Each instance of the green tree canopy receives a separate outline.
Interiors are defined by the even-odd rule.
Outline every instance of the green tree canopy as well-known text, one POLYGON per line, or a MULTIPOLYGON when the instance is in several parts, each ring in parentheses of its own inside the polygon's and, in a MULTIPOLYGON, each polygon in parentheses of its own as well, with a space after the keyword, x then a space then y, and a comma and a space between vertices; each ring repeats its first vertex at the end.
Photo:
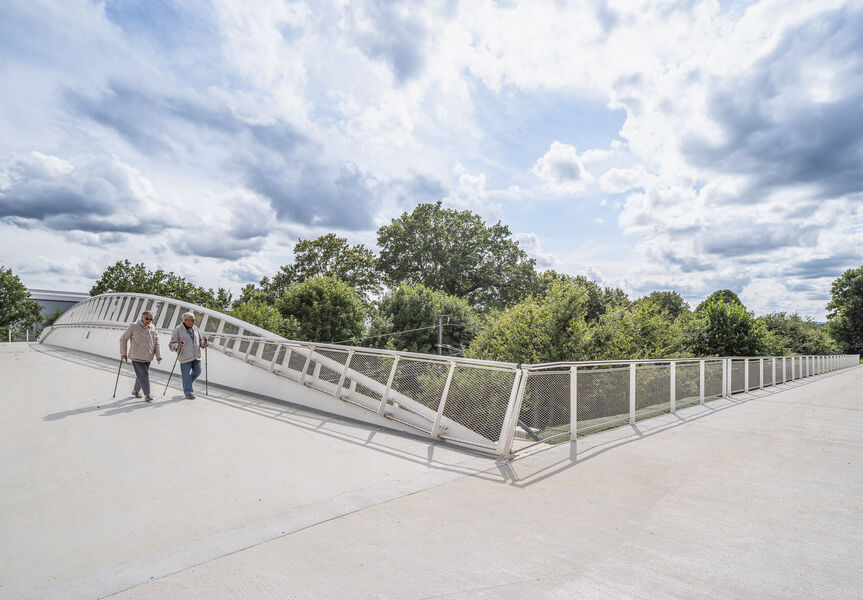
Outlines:
MULTIPOLYGON (((456 348, 465 348, 476 334, 479 322, 475 312, 465 300, 420 285, 414 286, 404 284, 383 296, 371 321, 368 341, 360 344, 376 347, 386 347, 398 350, 426 353, 437 353, 437 315, 448 315, 442 328, 442 343, 456 348)), ((450 350, 444 349, 442 354, 453 354, 450 350)))
POLYGON ((570 281, 562 280, 553 284, 546 294, 539 298, 532 296, 513 306, 501 311, 495 311, 487 316, 485 326, 470 345, 468 357, 522 363, 536 363, 566 360, 581 360, 584 355, 588 326, 586 320, 588 308, 588 293, 586 289, 570 281))
POLYGON ((477 308, 500 308, 527 295, 534 277, 534 261, 512 240, 509 228, 499 223, 488 227, 479 216, 469 211, 459 211, 442 208, 440 201, 435 204, 420 204, 410 214, 405 213, 378 230, 378 241, 381 251, 378 265, 390 285, 418 284, 462 298, 477 308))
POLYGON ((285 319, 294 318, 299 324, 298 339, 315 342, 332 343, 359 337, 362 333, 365 317, 365 307, 353 289, 346 283, 336 278, 328 276, 318 276, 290 285, 276 301, 276 307, 285 319))
POLYGON ((683 353, 682 330, 690 320, 688 311, 679 313, 676 318, 667 308, 660 303, 638 301, 629 306, 618 306, 603 314, 597 323, 590 327, 587 343, 586 358, 593 360, 614 360, 658 358, 674 357, 683 353))
POLYGON ((223 311, 231 304, 231 294, 221 287, 216 291, 198 286, 171 272, 166 272, 160 269, 149 271, 143 263, 131 264, 129 260, 122 260, 108 267, 90 290, 91 296, 111 292, 144 293, 172 298, 223 311))
POLYGON ((624 292, 618 288, 605 288, 581 275, 574 276, 558 273, 553 270, 548 270, 535 277, 531 287, 531 292, 538 297, 545 295, 557 282, 568 282, 584 289, 587 295, 587 306, 586 319, 588 323, 596 323, 606 311, 628 306, 630 302, 624 292))
POLYGON ((726 289, 722 289, 714 292, 698 305, 695 312, 699 312, 711 302, 718 302, 716 301, 732 304, 736 304, 740 306, 744 306, 737 294, 730 290, 726 289))
POLYGON ((841 351, 838 345, 830 336, 826 328, 818 324, 808 317, 804 318, 796 313, 776 312, 760 316, 756 319, 763 324, 772 337, 774 344, 771 354, 833 354, 841 351))
POLYGON ((29 292, 18 276, 14 275, 11 269, 0 266, 0 329, 11 329, 17 331, 22 331, 41 321, 40 307, 35 301, 31 300, 29 292))
POLYGON ((828 328, 833 337, 846 349, 854 353, 863 354, 863 266, 853 269, 849 269, 833 282, 831 289, 831 300, 827 306, 828 310, 828 328))
POLYGON ((693 356, 755 356, 769 354, 772 348, 770 336, 762 323, 756 320, 752 314, 740 303, 717 300, 710 300, 702 303, 688 325, 685 334, 685 345, 693 356))
MULTIPOLYGON (((260 283, 261 289, 269 301, 274 302, 291 284, 300 283, 317 276, 328 276, 338 278, 353 288, 363 301, 368 303, 381 289, 381 275, 377 269, 377 259, 372 251, 361 244, 350 246, 346 239, 330 233, 312 240, 300 239, 294 247, 294 262, 289 265, 283 265, 272 278, 264 278, 260 283)), ((238 303, 244 302, 248 296, 244 293, 238 303)))
POLYGON ((672 291, 654 291, 648 295, 637 300, 637 303, 649 306, 660 312, 664 312, 673 319, 675 319, 682 314, 689 312, 690 308, 679 293, 672 291))
POLYGON ((235 306, 229 313, 237 318, 289 339, 297 339, 300 334, 300 325, 297 319, 292 316, 285 317, 273 306, 259 300, 252 300, 235 306))

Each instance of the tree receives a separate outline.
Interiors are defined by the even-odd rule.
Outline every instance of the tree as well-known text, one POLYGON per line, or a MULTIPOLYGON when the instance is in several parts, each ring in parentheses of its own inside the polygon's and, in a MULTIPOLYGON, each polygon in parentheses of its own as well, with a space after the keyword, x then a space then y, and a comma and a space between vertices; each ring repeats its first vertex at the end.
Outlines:
MULTIPOLYGON (((376 312, 372 317, 366 345, 413 352, 437 353, 437 315, 448 315, 442 327, 442 343, 457 348, 465 348, 477 333, 478 319, 474 311, 465 300, 420 285, 414 286, 403 284, 380 299, 376 312)), ((452 354, 446 348, 442 354, 452 354)))
POLYGON ((568 282, 583 288, 587 294, 587 306, 586 319, 588 323, 596 323, 603 314, 618 307, 626 307, 631 303, 620 288, 605 288, 581 275, 574 276, 558 273, 553 270, 548 270, 535 277, 530 290, 535 296, 540 297, 547 293, 557 282, 568 282))
POLYGON ((672 357, 682 353, 681 330, 688 321, 689 311, 681 313, 676 319, 663 305, 639 301, 629 306, 619 306, 603 314, 597 323, 591 326, 588 337, 586 355, 591 360, 611 360, 661 358, 672 357))
POLYGON ((126 259, 108 267, 90 290, 91 296, 111 292, 144 293, 172 298, 223 311, 231 304, 231 294, 220 287, 217 292, 195 285, 172 272, 166 272, 160 269, 149 271, 143 263, 133 265, 126 259))
POLYGON ((531 296, 519 303, 501 311, 494 311, 486 317, 485 326, 470 345, 468 357, 522 363, 536 363, 565 360, 581 360, 584 355, 588 326, 585 318, 588 310, 588 294, 585 288, 570 281, 562 280, 557 282, 540 298, 531 296))
POLYGON ((767 354, 771 351, 770 337, 763 324, 755 319, 742 304, 713 299, 702 303, 696 311, 685 332, 687 349, 695 356, 755 356, 767 354))
POLYGON ((771 351, 772 354, 833 354, 838 353, 840 349, 836 341, 831 338, 826 329, 809 318, 804 318, 796 313, 775 312, 757 317, 758 321, 763 324, 772 337, 774 347, 771 351))
POLYGON ((659 312, 663 312, 675 319, 682 314, 690 312, 689 306, 683 299, 679 293, 672 291, 655 291, 635 302, 641 304, 645 304, 652 307, 659 312))
POLYGON ((535 275, 534 262, 512 239, 509 228, 499 223, 489 227, 474 213, 441 208, 441 201, 434 204, 420 204, 410 214, 406 213, 378 230, 378 245, 382 248, 377 267, 384 273, 389 284, 421 284, 429 288, 462 298, 478 309, 501 308, 526 296, 535 275))
POLYGON ((0 329, 5 330, 22 331, 41 321, 41 307, 31 299, 29 292, 19 277, 13 274, 11 268, 5 268, 0 264, 0 329))
POLYGON ((296 340, 300 334, 300 325, 297 319, 292 316, 285 317, 273 306, 258 300, 253 300, 238 305, 229 312, 232 316, 287 338, 296 340))
POLYGON ((316 342, 333 343, 359 337, 362 333, 365 316, 365 307, 353 289, 343 281, 329 276, 317 276, 289 286, 276 302, 276 307, 285 319, 294 318, 299 324, 298 339, 316 342))
POLYGON ((701 311, 703 307, 712 302, 723 302, 731 304, 736 304, 740 306, 744 306, 737 294, 727 289, 719 290, 714 292, 698 305, 696 312, 701 311))
POLYGON ((863 354, 863 266, 853 269, 849 269, 833 282, 831 289, 831 300, 827 306, 828 310, 828 327, 831 334, 844 348, 853 353, 863 354))
POLYGON ((272 278, 263 278, 259 286, 272 303, 292 284, 299 283, 318 276, 328 276, 338 278, 353 288, 366 304, 381 290, 381 276, 377 269, 377 259, 372 251, 361 244, 350 246, 345 238, 337 237, 333 232, 312 240, 300 239, 294 247, 294 262, 289 265, 283 265, 272 278))

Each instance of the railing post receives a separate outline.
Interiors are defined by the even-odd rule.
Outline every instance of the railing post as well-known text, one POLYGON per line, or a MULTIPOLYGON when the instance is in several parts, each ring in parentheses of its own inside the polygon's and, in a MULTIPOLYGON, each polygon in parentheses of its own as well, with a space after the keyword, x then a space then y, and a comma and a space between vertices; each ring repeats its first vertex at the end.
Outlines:
POLYGON ((528 373, 525 369, 520 369, 515 371, 515 376, 507 408, 502 425, 497 447, 498 454, 503 458, 508 458, 511 454, 511 447, 523 400, 528 373))
POLYGON ((636 421, 636 364, 631 362, 629 373, 629 398, 630 420, 630 424, 634 425, 636 421))
POLYGON ((728 398, 728 374, 730 370, 729 367, 729 359, 722 358, 722 398, 728 398))
POLYGON ((282 347, 282 344, 276 344, 275 346, 274 353, 268 368, 268 372, 272 373, 280 351, 282 347))
POLYGON ((572 366, 570 369, 570 424, 571 432, 570 441, 575 442, 577 438, 577 423, 578 419, 577 402, 577 366, 572 366))
POLYGON ((676 362, 671 362, 670 365, 670 413, 675 415, 676 411, 676 362))
POLYGON ((795 379, 795 365, 796 361, 795 358, 797 357, 792 356, 791 359, 791 381, 793 382, 795 379))
POLYGON ((764 385, 764 361, 763 357, 759 359, 759 389, 763 391, 764 385))
POLYGON ((783 384, 787 383, 787 375, 786 358, 784 355, 782 358, 782 382, 783 384))
POLYGON ((299 385, 304 385, 305 383, 308 367, 312 358, 312 355, 314 351, 314 345, 309 345, 306 360, 303 367, 302 372, 298 381, 299 385))
POLYGON ((396 355, 393 362, 384 393, 383 393, 381 402, 378 411, 378 416, 385 416, 385 410, 398 365, 400 357, 396 355))
POLYGON ((749 358, 744 358, 744 392, 747 393, 749 392, 749 358))
POLYGON ((340 394, 350 366, 351 361, 355 351, 353 349, 348 352, 345 364, 335 391, 334 396, 336 399, 340 399, 340 394))
POLYGON ((772 357, 772 384, 774 387, 777 385, 776 376, 776 357, 772 357))
POLYGON ((441 422, 448 395, 455 369, 456 363, 451 361, 439 404, 433 424, 430 436, 433 438, 440 438, 441 422))
POLYGON ((699 404, 704 404, 705 396, 705 361, 700 359, 699 364, 699 404))

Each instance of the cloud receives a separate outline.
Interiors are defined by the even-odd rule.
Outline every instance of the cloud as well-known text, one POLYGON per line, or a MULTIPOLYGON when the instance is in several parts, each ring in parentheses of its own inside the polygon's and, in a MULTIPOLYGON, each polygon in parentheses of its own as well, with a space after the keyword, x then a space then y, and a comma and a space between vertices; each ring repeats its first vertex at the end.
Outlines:
POLYGON ((541 252, 539 237, 534 233, 516 233, 513 237, 520 247, 523 250, 532 258, 536 259, 536 267, 542 269, 552 268, 555 264, 555 258, 553 255, 541 252))
POLYGON ((165 220, 156 213, 153 188, 149 181, 138 171, 114 157, 95 156, 66 160, 35 151, 25 156, 15 156, 0 168, 0 217, 37 221, 46 227, 60 231, 151 233, 163 229, 166 225, 165 220))
POLYGON ((628 191, 632 189, 645 186, 648 177, 642 165, 637 168, 631 169, 612 168, 601 176, 599 180, 600 187, 604 192, 615 193, 619 193, 628 191))
POLYGON ((575 147, 556 141, 551 144, 547 153, 539 159, 530 171, 551 187, 562 191, 575 192, 585 190, 585 184, 593 181, 593 177, 588 173, 578 155, 575 147))

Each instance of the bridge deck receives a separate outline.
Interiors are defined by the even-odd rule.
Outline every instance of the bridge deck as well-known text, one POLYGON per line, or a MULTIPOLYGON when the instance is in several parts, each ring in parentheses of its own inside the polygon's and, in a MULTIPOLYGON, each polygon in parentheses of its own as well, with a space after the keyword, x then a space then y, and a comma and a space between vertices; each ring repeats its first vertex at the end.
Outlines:
POLYGON ((153 406, 128 397, 130 371, 124 371, 116 400, 110 399, 118 364, 73 351, 23 344, 0 345, 0 598, 405 598, 597 598, 860 597, 863 583, 859 567, 863 535, 863 367, 846 370, 731 401, 722 400, 580 440, 575 461, 567 443, 505 465, 413 438, 213 388, 210 397, 184 401, 176 388, 161 397, 162 382, 153 406))

